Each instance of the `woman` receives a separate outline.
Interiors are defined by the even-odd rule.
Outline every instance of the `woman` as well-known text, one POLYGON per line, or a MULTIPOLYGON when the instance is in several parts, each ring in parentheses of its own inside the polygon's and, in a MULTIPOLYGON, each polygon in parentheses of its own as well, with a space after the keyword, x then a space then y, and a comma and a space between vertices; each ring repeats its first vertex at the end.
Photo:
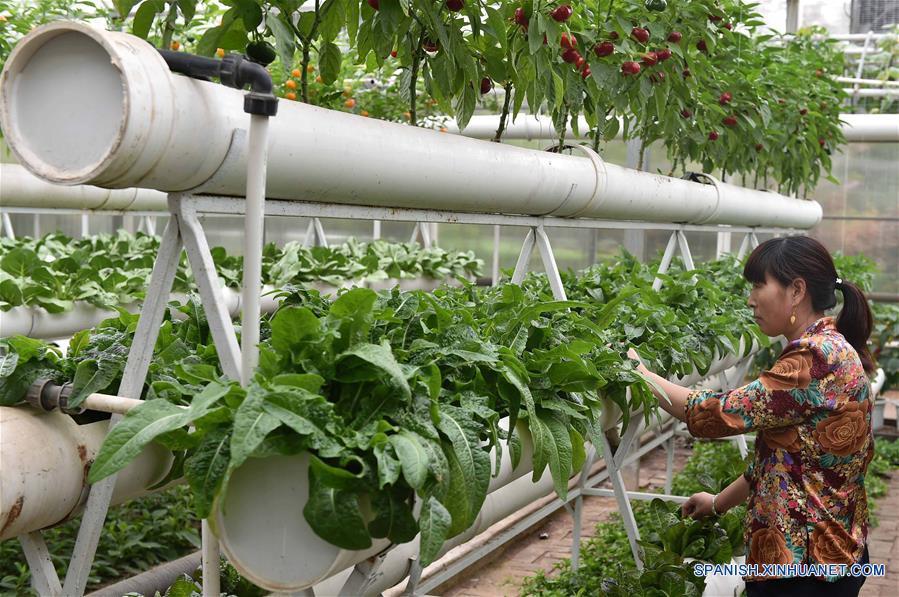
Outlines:
MULTIPOLYGON (((875 368, 866 345, 872 326, 872 315, 861 289, 838 278, 829 252, 818 242, 805 236, 772 239, 759 245, 748 258, 742 275, 753 285, 748 302, 762 331, 773 337, 783 335, 790 341, 772 368, 750 384, 731 391, 690 390, 669 382, 638 364, 640 373, 660 386, 668 396, 659 405, 685 423, 694 437, 716 438, 756 431, 754 459, 746 472, 718 494, 696 493, 683 506, 683 513, 695 518, 721 514, 749 499, 745 533, 748 564, 796 564, 847 564, 867 563, 868 516, 864 477, 873 452, 870 385, 866 374, 875 368), (843 294, 843 307, 836 319, 824 313, 836 305, 836 290, 843 294)), ((748 597, 764 595, 856 596, 865 577, 775 577, 762 575, 747 578, 748 597)), ((628 355, 640 361, 633 350, 628 355)))

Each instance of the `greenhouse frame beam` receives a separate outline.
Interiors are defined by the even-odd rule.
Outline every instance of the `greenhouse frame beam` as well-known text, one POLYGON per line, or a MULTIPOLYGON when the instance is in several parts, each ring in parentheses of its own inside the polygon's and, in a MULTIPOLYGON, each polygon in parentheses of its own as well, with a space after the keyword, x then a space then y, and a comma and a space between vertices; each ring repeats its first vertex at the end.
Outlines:
MULTIPOLYGON (((517 226, 530 228, 543 227, 630 230, 679 230, 685 232, 709 232, 726 231, 742 233, 785 234, 792 235, 806 233, 803 229, 795 228, 736 226, 712 224, 708 225, 628 220, 620 220, 493 214, 440 210, 347 205, 326 203, 277 200, 266 200, 265 215, 283 217, 308 217, 437 223, 517 226)), ((211 215, 242 215, 244 201, 240 198, 206 195, 192 195, 183 197, 196 211, 211 215)))

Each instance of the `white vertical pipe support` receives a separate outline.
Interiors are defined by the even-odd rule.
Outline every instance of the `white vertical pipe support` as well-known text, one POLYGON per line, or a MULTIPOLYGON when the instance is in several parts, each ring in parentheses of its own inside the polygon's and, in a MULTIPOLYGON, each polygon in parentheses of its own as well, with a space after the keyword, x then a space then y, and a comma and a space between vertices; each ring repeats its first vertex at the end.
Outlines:
POLYGON ((381 238, 381 220, 373 220, 372 223, 373 228, 372 229, 372 239, 377 240, 381 238))
MULTIPOLYGON (((604 163, 595 155, 590 160, 466 138, 291 102, 279 113, 279 126, 270 132, 267 198, 460 211, 655 221, 809 228, 821 221, 821 207, 817 203, 748 190, 736 198, 708 186, 604 163), (356 165, 350 173, 344 168, 348 160, 356 165)), ((0 79, 0 119, 9 145, 21 163, 46 180, 68 184, 91 184, 113 188, 136 186, 161 190, 240 196, 245 192, 247 117, 240 109, 240 91, 171 73, 157 51, 146 41, 122 32, 104 32, 79 23, 57 22, 37 28, 22 39, 10 55, 0 79), (64 97, 44 92, 50 84, 70 89, 64 97)))
POLYGON ((243 308, 241 326, 241 384, 247 386, 258 364, 258 347, 260 331, 260 298, 263 291, 262 284, 262 260, 264 217, 267 144, 269 117, 260 115, 252 115, 249 138, 249 159, 247 175, 244 250, 244 263, 242 297, 243 308))
POLYGON ((81 224, 80 232, 81 238, 89 237, 90 232, 89 219, 89 215, 85 212, 83 212, 80 217, 80 226, 81 224))

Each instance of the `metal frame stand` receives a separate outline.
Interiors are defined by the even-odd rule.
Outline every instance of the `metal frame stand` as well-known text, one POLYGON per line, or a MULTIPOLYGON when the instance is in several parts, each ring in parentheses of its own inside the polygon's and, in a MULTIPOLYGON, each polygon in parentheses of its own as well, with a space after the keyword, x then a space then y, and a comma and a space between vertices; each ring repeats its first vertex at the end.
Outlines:
POLYGON ((321 221, 317 216, 310 219, 305 236, 303 244, 304 247, 316 246, 327 247, 329 246, 321 221))
MULTIPOLYGON (((248 356, 248 348, 239 346, 211 255, 210 249, 198 214, 244 215, 259 228, 264 215, 312 217, 308 239, 325 240, 319 217, 327 217, 418 222, 421 231, 434 222, 483 224, 498 225, 528 226, 512 280, 519 284, 525 277, 535 247, 539 252, 555 299, 567 300, 546 227, 672 230, 659 275, 666 272, 678 247, 686 268, 694 267, 685 231, 718 231, 718 226, 570 219, 565 218, 462 213, 431 210, 380 208, 286 201, 249 201, 250 190, 248 184, 248 198, 202 196, 171 194, 168 201, 169 216, 118 395, 139 400, 182 250, 186 250, 225 375, 240 381, 248 356)), ((598 453, 594 446, 576 489, 570 493, 575 526, 572 565, 577 568, 583 495, 613 495, 618 502, 636 561, 640 563, 637 545, 639 537, 629 499, 667 499, 684 502, 685 497, 668 495, 673 457, 674 426, 631 454, 631 448, 642 429, 640 418, 634 416, 629 425, 616 452, 604 437, 601 448, 607 463, 607 473, 588 478, 587 474, 598 453), (643 456, 649 449, 665 444, 668 451, 668 475, 665 495, 625 490, 620 468, 643 456), (613 490, 593 487, 606 477, 612 481, 613 490)), ((73 555, 64 584, 60 582, 39 531, 20 537, 32 573, 35 590, 49 596, 83 594, 115 483, 114 475, 91 487, 73 555)), ((218 544, 204 520, 204 595, 218 595, 218 544)), ((357 565, 340 594, 354 594, 364 590, 377 575, 384 554, 357 565)), ((741 254, 758 241, 755 228, 735 227, 728 230, 745 233, 741 254)), ((410 562, 409 594, 415 593, 421 569, 417 559, 410 562)), ((121 418, 114 414, 110 427, 121 418)), ((310 588, 300 594, 315 595, 310 588)), ((261 253, 261 242, 255 250, 261 253)), ((249 335, 245 328, 243 341, 249 335)), ((256 352, 255 343, 249 351, 256 352)))

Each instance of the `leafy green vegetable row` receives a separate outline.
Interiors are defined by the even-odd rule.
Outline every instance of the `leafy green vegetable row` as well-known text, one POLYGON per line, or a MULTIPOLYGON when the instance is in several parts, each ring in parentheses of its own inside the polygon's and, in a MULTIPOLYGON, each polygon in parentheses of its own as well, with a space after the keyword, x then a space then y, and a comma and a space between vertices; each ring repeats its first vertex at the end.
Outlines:
MULTIPOLYGON (((120 231, 113 235, 102 234, 75 240, 59 233, 49 234, 39 239, 23 238, 18 239, 0 238, 0 312, 22 305, 42 307, 52 313, 65 312, 72 308, 74 301, 85 301, 98 307, 111 308, 143 299, 160 242, 158 237, 120 231)), ((350 239, 342 245, 331 247, 303 247, 301 243, 289 242, 282 249, 268 243, 263 251, 263 282, 278 287, 318 281, 336 285, 356 279, 376 280, 420 277, 469 279, 479 274, 484 263, 471 252, 448 251, 435 247, 425 249, 414 243, 397 243, 381 240, 365 243, 350 239)), ((242 257, 229 255, 223 247, 214 247, 211 252, 220 277, 228 287, 239 287, 242 279, 242 257)), ((183 256, 173 289, 178 292, 188 292, 195 288, 186 260, 183 256)))
MULTIPOLYGON (((597 441, 599 415, 606 399, 615 402, 625 414, 641 409, 648 420, 658 403, 623 353, 635 344, 654 369, 672 374, 707 371, 717 351, 723 355, 740 345, 767 341, 751 320, 734 258, 714 263, 697 272, 671 271, 660 293, 652 290, 653 268, 626 256, 564 279, 570 301, 553 300, 544 276, 530 275, 521 286, 444 288, 434 292, 374 292, 363 287, 343 292, 332 302, 307 289, 286 293, 278 311, 263 322, 259 369, 247 389, 222 378, 206 322, 195 301, 183 307, 185 321, 164 321, 145 388, 146 401, 117 424, 90 471, 94 482, 124 467, 152 439, 179 454, 173 476, 185 475, 192 490, 197 516, 209 516, 214 498, 225 491, 231 473, 250 457, 310 452, 310 497, 303 510, 307 521, 319 536, 344 549, 363 549, 382 536, 401 544, 422 531, 422 560, 429 563, 445 540, 467 529, 476 518, 503 449, 509 449, 517 467, 523 432, 532 438, 534 479, 549 468, 557 493, 565 495, 569 477, 583 464, 585 439, 597 441), (358 504, 362 497, 370 502, 373 518, 364 516, 358 504), (415 500, 423 504, 418 517, 412 512, 415 500), (499 425, 508 416, 510 434, 499 425)), ((38 376, 74 383, 74 405, 92 392, 116 392, 138 317, 124 313, 72 338, 65 359, 45 343, 20 337, 6 339, 7 353, 0 368, 0 404, 15 404, 38 376)))

